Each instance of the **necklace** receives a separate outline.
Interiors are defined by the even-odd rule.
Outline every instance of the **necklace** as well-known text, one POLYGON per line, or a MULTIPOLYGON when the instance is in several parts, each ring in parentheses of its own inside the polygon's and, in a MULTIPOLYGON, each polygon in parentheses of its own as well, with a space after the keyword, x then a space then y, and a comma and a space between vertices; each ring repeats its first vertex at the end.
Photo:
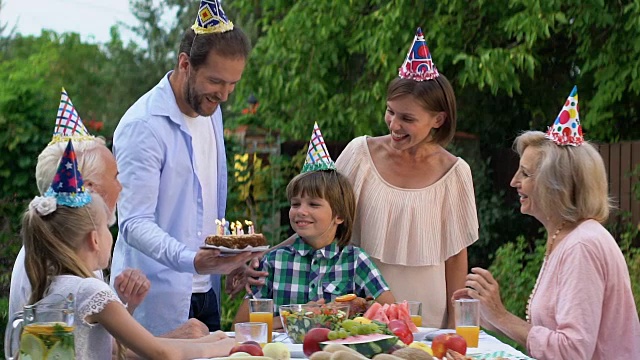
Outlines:
POLYGON ((563 228, 565 224, 564 220, 556 230, 553 235, 550 242, 547 245, 541 268, 532 291, 528 299, 526 309, 526 322, 531 323, 530 305, 533 298, 534 297, 545 267, 546 262, 555 241, 558 235, 563 228))

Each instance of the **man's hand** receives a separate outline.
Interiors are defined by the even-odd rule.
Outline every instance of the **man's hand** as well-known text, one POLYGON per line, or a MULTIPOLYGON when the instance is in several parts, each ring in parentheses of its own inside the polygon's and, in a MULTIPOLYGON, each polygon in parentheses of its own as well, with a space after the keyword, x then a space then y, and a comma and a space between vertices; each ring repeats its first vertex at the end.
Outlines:
POLYGON ((244 290, 247 283, 245 272, 247 265, 242 266, 237 268, 230 273, 226 277, 225 287, 225 291, 229 296, 232 299, 243 290, 244 290))
POLYGON ((246 265, 239 267, 229 274, 226 279, 225 292, 232 298, 244 289, 248 294, 252 292, 249 286, 260 286, 264 285, 264 277, 268 276, 268 272, 254 270, 259 266, 260 261, 260 257, 254 257, 250 262, 248 266, 246 265))
POLYGON ((254 255, 249 252, 240 253, 236 255, 222 257, 219 250, 213 249, 199 249, 194 259, 194 265, 198 274, 228 274, 237 268, 243 266, 254 255))
MULTIPOLYGON (((164 338, 185 339, 197 339, 201 338, 210 334, 208 327, 200 321, 194 318, 190 318, 183 324, 174 330, 160 336, 164 338)), ((220 333, 216 335, 220 338, 220 333)))
POLYGON ((250 286, 261 286, 265 284, 264 278, 270 274, 264 271, 256 271, 260 263, 260 259, 256 257, 252 259, 249 265, 245 269, 245 276, 247 280, 248 284, 247 289, 249 285, 250 286))
POLYGON ((115 278, 114 287, 120 299, 123 303, 127 304, 127 309, 131 315, 137 307, 145 298, 151 286, 150 282, 145 275, 138 269, 133 269, 127 268, 115 278))

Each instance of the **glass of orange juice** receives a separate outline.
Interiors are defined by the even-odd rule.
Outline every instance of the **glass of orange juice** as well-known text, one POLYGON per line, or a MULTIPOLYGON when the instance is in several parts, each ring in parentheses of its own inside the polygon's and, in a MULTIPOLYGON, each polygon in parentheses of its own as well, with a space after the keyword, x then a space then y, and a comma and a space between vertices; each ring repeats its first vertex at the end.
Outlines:
POLYGON ((272 299, 249 299, 249 310, 250 322, 259 322, 266 323, 268 328, 267 333, 267 342, 272 342, 273 320, 273 311, 274 307, 272 299))
POLYGON ((422 325, 422 303, 418 301, 406 301, 408 305, 410 315, 411 319, 413 322, 417 327, 421 327, 422 325))
POLYGON ((480 326, 479 325, 480 317, 479 304, 479 300, 475 299, 459 299, 455 301, 455 313, 456 333, 465 339, 468 347, 478 347, 480 326))

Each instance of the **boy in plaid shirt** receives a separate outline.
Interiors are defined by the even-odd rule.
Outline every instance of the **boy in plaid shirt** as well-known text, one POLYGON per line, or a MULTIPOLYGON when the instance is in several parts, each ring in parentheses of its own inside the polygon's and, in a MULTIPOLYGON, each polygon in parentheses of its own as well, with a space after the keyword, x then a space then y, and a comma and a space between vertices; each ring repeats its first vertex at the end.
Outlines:
MULTIPOLYGON (((395 299, 378 269, 362 249, 349 245, 355 213, 355 198, 352 187, 347 178, 332 169, 307 172, 298 175, 287 186, 287 197, 290 202, 289 216, 291 225, 296 233, 296 239, 292 244, 277 248, 265 255, 260 265, 260 270, 268 272, 264 285, 254 290, 256 298, 273 298, 276 312, 279 305, 298 304, 323 300, 329 303, 339 296, 352 293, 362 297, 371 296, 381 303, 394 303, 395 299)), ((239 308, 235 322, 248 321, 248 299, 239 308)), ((277 328, 279 318, 275 318, 273 328, 277 328)))

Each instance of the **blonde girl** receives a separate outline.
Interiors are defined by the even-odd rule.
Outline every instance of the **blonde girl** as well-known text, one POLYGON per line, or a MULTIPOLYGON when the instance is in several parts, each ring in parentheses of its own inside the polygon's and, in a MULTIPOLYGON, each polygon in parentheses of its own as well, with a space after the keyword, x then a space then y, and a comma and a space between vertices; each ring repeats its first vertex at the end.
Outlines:
MULTIPOLYGON (((26 252, 26 270, 32 289, 29 303, 33 304, 50 296, 67 296, 70 292, 75 297, 75 350, 77 359, 112 359, 112 336, 121 344, 144 358, 157 359, 184 359, 225 356, 235 343, 223 333, 219 332, 194 340, 180 340, 154 337, 132 317, 113 290, 103 281, 94 277, 93 271, 106 268, 109 264, 113 239, 108 227, 108 208, 100 196, 84 191, 81 175, 75 170, 74 186, 61 185, 70 172, 69 167, 76 166, 73 149, 70 142, 52 186, 46 194, 33 199, 23 217, 22 226, 22 236, 26 252), (80 190, 76 194, 57 193, 52 189, 64 188, 80 190), (58 176, 66 170, 66 175, 58 176)), ((119 351, 120 358, 125 355, 119 351)))

